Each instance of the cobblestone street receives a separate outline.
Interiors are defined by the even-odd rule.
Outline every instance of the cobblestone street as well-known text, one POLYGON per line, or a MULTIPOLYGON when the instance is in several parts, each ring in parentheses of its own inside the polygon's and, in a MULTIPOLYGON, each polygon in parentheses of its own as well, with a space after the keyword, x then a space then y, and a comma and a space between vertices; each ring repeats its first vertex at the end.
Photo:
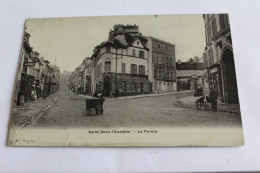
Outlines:
POLYGON ((36 127, 58 127, 69 128, 106 127, 158 127, 156 126, 173 127, 210 126, 222 126, 226 127, 237 126, 241 126, 241 121, 240 114, 236 114, 225 112, 199 111, 198 110, 183 106, 177 103, 176 95, 181 96, 181 94, 176 94, 158 95, 149 97, 131 98, 121 98, 117 99, 111 98, 106 98, 104 105, 104 115, 87 116, 85 112, 85 102, 86 96, 81 95, 77 95, 69 91, 66 92, 61 92, 56 94, 42 102, 40 101, 32 103, 28 103, 30 108, 22 111, 22 113, 18 114, 20 108, 16 110, 13 116, 13 124, 17 126, 25 126, 33 128, 36 127), (38 104, 42 104, 42 107, 34 106, 38 104), (22 125, 23 119, 25 124, 22 125))

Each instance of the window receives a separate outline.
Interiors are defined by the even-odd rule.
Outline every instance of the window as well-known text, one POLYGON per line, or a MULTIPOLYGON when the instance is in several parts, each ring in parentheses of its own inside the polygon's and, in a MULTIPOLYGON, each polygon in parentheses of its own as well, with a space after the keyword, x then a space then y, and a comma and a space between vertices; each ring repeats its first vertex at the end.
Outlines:
POLYGON ((137 91, 137 87, 136 82, 133 82, 131 86, 131 91, 137 91))
POLYGON ((124 90, 122 91, 126 91, 126 82, 124 81, 120 81, 119 84, 119 89, 124 90))
POLYGON ((161 55, 162 61, 163 64, 165 61, 165 56, 163 55, 161 55))
POLYGON ((228 25, 228 18, 227 14, 220 14, 219 16, 220 24, 220 28, 223 29, 227 27, 228 25))
POLYGON ((111 72, 111 61, 106 61, 105 64, 105 72, 111 72))
POLYGON ((161 44, 159 42, 158 44, 158 48, 161 48, 161 44))
POLYGON ((137 74, 137 65, 135 64, 131 64, 131 74, 137 74))
POLYGON ((161 55, 158 55, 158 63, 161 64, 162 63, 162 59, 161 55))
POLYGON ((215 64, 214 63, 213 56, 213 52, 211 48, 208 52, 209 61, 209 65, 215 64))
POLYGON ((157 54, 153 54, 153 61, 156 63, 158 63, 158 58, 157 54))
POLYGON ((136 56, 135 49, 133 49, 132 52, 132 56, 136 56))
POLYGON ((208 62, 207 53, 203 53, 203 55, 204 67, 208 67, 208 62))
POLYGON ((140 49, 139 54, 139 58, 144 58, 144 51, 141 51, 140 49))
POLYGON ((167 72, 167 74, 166 78, 169 79, 169 72, 167 72))
POLYGON ((174 65, 173 64, 173 61, 171 57, 170 59, 170 66, 174 65))
POLYGON ((157 70, 154 70, 154 78, 157 78, 157 70))
POLYGON ((137 45, 139 45, 139 41, 137 41, 137 45))
POLYGON ((166 46, 166 51, 168 51, 168 46, 166 46))
POLYGON ((219 62, 219 54, 218 47, 215 48, 216 52, 216 62, 219 62))
POLYGON ((216 19, 215 16, 212 20, 212 26, 213 38, 217 33, 217 27, 216 23, 216 19))
POLYGON ((159 82, 159 90, 162 90, 162 84, 163 83, 159 82))
POLYGON ((166 66, 167 66, 169 62, 169 58, 167 56, 166 58, 166 66))
POLYGON ((125 73, 125 63, 122 63, 122 73, 125 73))
POLYGON ((171 72, 171 79, 173 79, 173 72, 171 72))
POLYGON ((162 78, 161 70, 159 70, 159 78, 162 78))
POLYGON ((106 47, 106 53, 111 53, 111 47, 106 47))
POLYGON ((208 34, 207 32, 208 36, 208 40, 209 42, 212 36, 211 33, 211 28, 210 23, 208 27, 207 26, 207 30, 208 34))
POLYGON ((141 65, 139 67, 139 74, 141 75, 145 75, 145 66, 141 65))

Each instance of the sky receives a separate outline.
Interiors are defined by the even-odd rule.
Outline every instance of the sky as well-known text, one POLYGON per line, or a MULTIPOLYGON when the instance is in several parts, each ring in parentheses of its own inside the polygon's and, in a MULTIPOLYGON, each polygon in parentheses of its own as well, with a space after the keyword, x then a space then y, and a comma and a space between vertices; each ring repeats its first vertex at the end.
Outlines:
POLYGON ((149 15, 145 16, 113 16, 97 17, 63 18, 30 19, 26 20, 26 30, 30 35, 30 44, 34 51, 36 51, 47 60, 60 67, 61 71, 66 70, 71 71, 75 70, 77 66, 79 66, 86 57, 90 57, 93 53, 94 48, 102 42, 107 40, 109 32, 115 24, 133 25, 135 24, 139 26, 139 32, 141 32, 143 36, 150 36, 175 44, 176 54, 176 61, 179 59, 183 61, 186 61, 195 56, 201 57, 205 46, 205 34, 204 23, 202 15, 149 15))

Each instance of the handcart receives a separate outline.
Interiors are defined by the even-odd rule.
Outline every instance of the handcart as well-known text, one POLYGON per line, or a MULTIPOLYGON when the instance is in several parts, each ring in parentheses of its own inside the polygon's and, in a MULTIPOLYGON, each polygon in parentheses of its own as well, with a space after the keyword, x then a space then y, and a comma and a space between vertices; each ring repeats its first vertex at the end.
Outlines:
POLYGON ((104 113, 103 112, 103 100, 100 98, 90 98, 86 99, 86 113, 88 116, 92 115, 96 115, 104 113))

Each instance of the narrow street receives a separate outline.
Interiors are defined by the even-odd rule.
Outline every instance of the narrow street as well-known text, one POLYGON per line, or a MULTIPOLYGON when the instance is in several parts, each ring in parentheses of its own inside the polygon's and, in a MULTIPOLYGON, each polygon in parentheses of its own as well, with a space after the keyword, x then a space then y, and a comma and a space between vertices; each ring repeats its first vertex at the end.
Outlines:
POLYGON ((224 112, 201 111, 194 109, 185 107, 177 103, 175 94, 164 95, 160 96, 148 97, 132 99, 122 99, 106 98, 104 105, 104 115, 87 116, 85 112, 85 96, 76 94, 67 90, 63 90, 63 92, 57 93, 55 98, 52 103, 48 105, 32 123, 29 127, 33 128, 37 127, 70 128, 106 127, 156 127, 160 126, 167 127, 187 127, 198 126, 203 127, 222 126, 224 127, 241 126, 241 121, 240 114, 236 114, 224 112))

